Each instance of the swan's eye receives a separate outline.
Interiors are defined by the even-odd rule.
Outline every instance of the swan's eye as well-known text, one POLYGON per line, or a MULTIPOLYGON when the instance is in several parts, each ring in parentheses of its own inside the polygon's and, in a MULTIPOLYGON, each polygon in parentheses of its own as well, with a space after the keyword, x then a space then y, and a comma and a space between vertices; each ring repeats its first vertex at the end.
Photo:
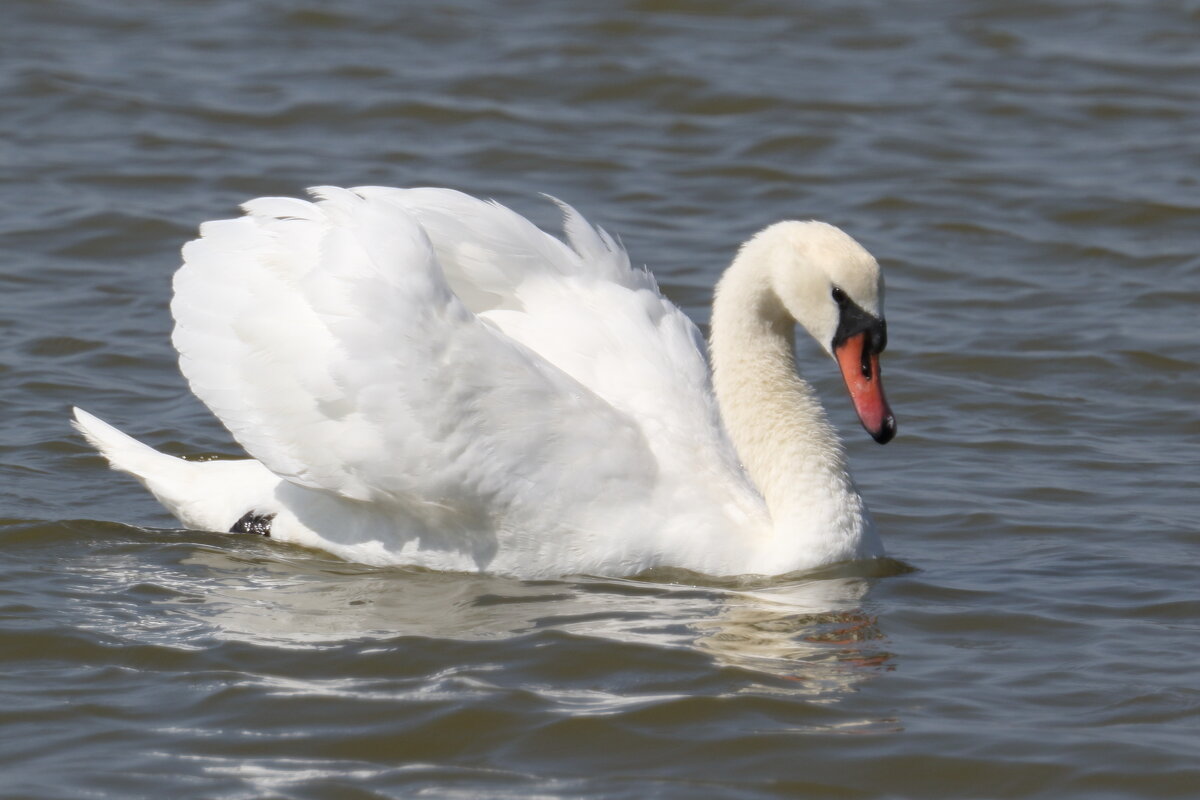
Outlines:
POLYGON ((844 303, 848 300, 848 296, 843 290, 835 286, 832 290, 832 298, 840 305, 844 303))

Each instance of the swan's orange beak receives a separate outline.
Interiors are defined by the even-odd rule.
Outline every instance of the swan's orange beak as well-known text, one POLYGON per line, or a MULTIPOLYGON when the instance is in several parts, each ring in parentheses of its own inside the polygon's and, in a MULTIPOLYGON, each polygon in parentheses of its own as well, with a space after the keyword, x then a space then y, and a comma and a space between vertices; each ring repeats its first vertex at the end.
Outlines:
POLYGON ((896 432, 896 422, 883 391, 878 352, 872 352, 869 346, 870 332, 864 331, 846 339, 833 350, 857 413, 863 426, 878 443, 885 444, 893 438, 896 432))

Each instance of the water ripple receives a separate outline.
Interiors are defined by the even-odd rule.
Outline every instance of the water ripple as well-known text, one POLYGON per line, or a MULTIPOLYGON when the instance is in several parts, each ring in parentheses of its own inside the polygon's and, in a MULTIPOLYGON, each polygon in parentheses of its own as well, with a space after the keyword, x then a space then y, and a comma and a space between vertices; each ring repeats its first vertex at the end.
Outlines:
POLYGON ((13 0, 0 33, 0 154, 5 160, 0 281, 0 637, 5 655, 5 788, 15 796, 398 797, 1190 797, 1197 784, 1195 551, 1200 529, 1196 456, 1197 155, 1200 11, 1171 2, 986 2, 940 8, 822 0, 804 5, 639 0, 588 7, 539 2, 527 9, 468 0, 426 5, 212 0, 173 6, 13 0), (614 233, 698 322, 706 321, 713 283, 741 239, 779 217, 822 218, 844 226, 881 258, 888 280, 889 347, 885 367, 902 434, 884 450, 863 437, 828 358, 804 341, 800 358, 846 439, 850 460, 895 561, 764 581, 720 580, 669 569, 621 580, 581 577, 542 582, 364 567, 266 540, 180 531, 135 483, 111 472, 66 425, 67 408, 82 403, 173 454, 235 457, 237 446, 187 390, 168 342, 170 274, 199 221, 230 216, 247 196, 296 193, 316 183, 446 184, 503 201, 551 228, 559 221, 538 191, 565 198, 614 233))

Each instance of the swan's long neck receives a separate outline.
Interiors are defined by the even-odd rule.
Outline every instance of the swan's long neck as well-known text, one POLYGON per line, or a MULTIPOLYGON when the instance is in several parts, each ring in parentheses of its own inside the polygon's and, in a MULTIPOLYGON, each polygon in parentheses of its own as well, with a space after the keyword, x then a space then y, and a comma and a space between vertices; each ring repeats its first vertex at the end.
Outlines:
POLYGON ((711 323, 711 350, 715 390, 725 426, 748 473, 764 497, 777 531, 794 530, 817 536, 834 529, 856 528, 847 535, 860 536, 866 520, 862 502, 846 470, 843 449, 812 387, 796 373, 794 339, 795 320, 784 307, 771 284, 768 266, 753 242, 740 253, 718 285, 711 323))

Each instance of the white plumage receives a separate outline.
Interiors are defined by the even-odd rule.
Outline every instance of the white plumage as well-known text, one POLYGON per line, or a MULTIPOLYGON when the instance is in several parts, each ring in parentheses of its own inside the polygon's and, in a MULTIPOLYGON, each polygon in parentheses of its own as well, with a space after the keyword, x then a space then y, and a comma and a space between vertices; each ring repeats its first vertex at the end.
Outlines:
POLYGON ((174 280, 174 340, 188 384, 254 459, 240 462, 188 462, 158 453, 79 410, 76 424, 116 468, 135 474, 185 526, 226 532, 243 514, 271 515, 271 537, 317 547, 353 560, 535 576, 584 573, 617 575, 669 564, 712 574, 785 572, 882 552, 822 411, 792 367, 780 374, 770 296, 784 310, 788 354, 795 318, 831 347, 829 286, 850 291, 859 307, 881 318, 881 289, 876 262, 844 233, 818 223, 780 223, 748 243, 723 280, 719 297, 758 308, 715 308, 713 354, 730 353, 719 409, 701 336, 692 322, 660 293, 650 273, 632 269, 623 248, 564 204, 566 244, 506 208, 447 189, 315 189, 315 201, 265 197, 245 204, 245 217, 203 224, 174 280), (775 272, 784 269, 820 272, 822 296, 801 301, 778 294, 775 272), (790 483, 784 499, 772 487, 790 483), (716 330, 729 315, 740 320, 716 330))

